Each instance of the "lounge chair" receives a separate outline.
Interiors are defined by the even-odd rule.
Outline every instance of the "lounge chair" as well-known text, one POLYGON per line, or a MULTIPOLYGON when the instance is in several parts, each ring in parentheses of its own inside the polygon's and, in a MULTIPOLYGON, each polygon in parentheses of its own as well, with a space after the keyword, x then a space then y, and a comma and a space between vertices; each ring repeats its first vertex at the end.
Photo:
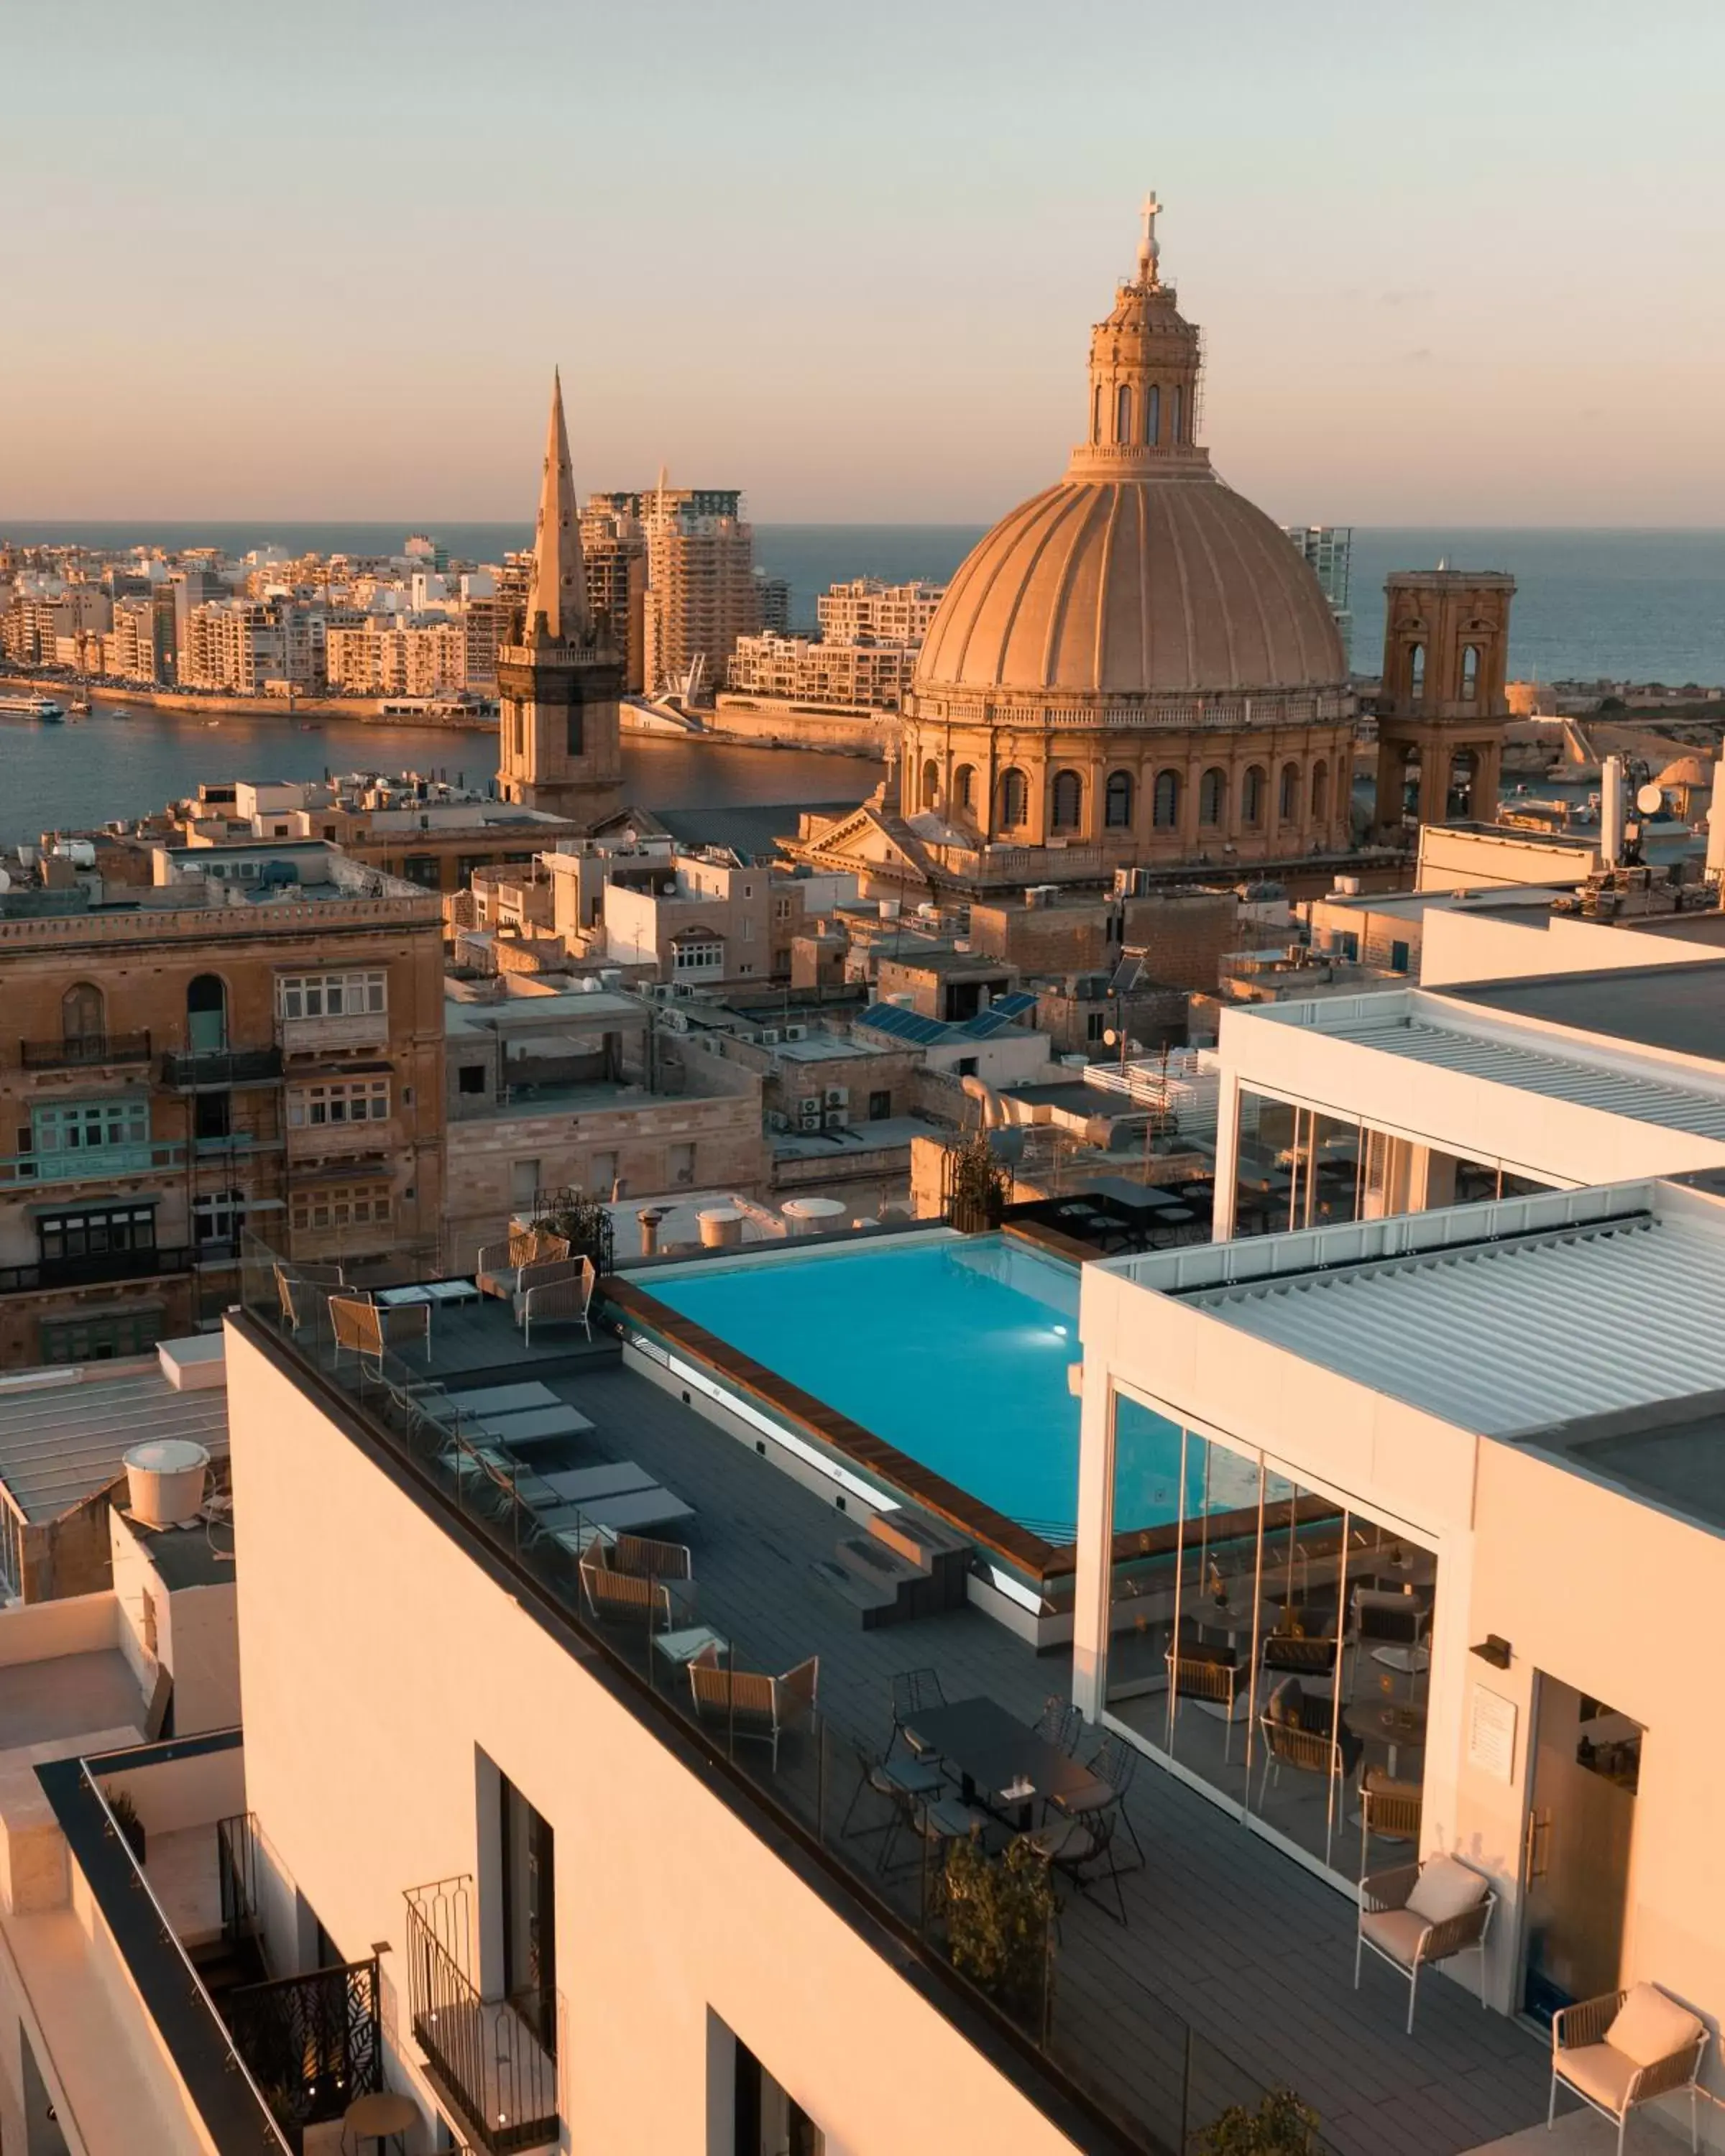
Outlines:
POLYGON ((692 1557, 687 1546, 622 1532, 610 1547, 607 1561, 611 1570, 653 1580, 692 1581, 692 1557))
POLYGON ((669 1630, 690 1621, 695 1612, 695 1592, 692 1582, 614 1569, 608 1561, 611 1551, 602 1541, 593 1541, 581 1557, 578 1568, 582 1587, 590 1612, 595 1619, 646 1623, 649 1630, 669 1630))
POLYGON ((490 1295, 511 1302, 520 1286, 520 1276, 522 1268, 570 1255, 567 1239, 536 1229, 520 1231, 510 1236, 506 1242, 480 1248, 475 1278, 480 1297, 490 1295))
POLYGON ((1366 1876, 1361 1881, 1354 1983, 1358 1989, 1363 1953, 1368 1948, 1409 1980, 1406 2030, 1412 2035, 1420 1970, 1468 1951, 1480 1953, 1480 2002, 1485 2006, 1485 1946, 1497 1897, 1484 1876, 1454 1856, 1439 1856, 1425 1861, 1366 1876))
POLYGON ((1618 2156, 1622 2153, 1629 2115, 1635 2107, 1665 2095, 1686 2091, 1690 2097, 1692 2149, 1698 2149, 1698 2082, 1709 2034, 1701 2020, 1656 1986, 1645 1982, 1558 2010, 1553 2018, 1552 2072, 1547 2128, 1554 2119, 1556 2095, 1560 2083, 1616 2125, 1618 2156))
POLYGON ((1206 1708, 1220 1708, 1224 1723, 1224 1763, 1231 1751, 1231 1732, 1239 1702, 1247 1694, 1250 1671, 1241 1668, 1235 1650, 1189 1640, 1170 1645, 1164 1656, 1168 1676, 1168 1709, 1170 1732, 1180 1704, 1189 1699, 1206 1708))
POLYGON ((590 1307, 597 1278, 591 1260, 584 1256, 552 1260, 521 1269, 521 1286, 512 1301, 516 1321, 523 1331, 525 1342, 530 1346, 534 1325, 578 1324, 590 1340, 592 1337, 590 1307))
POLYGON ((781 1676, 734 1670, 721 1664, 716 1649, 709 1645, 688 1664, 694 1706, 697 1717, 725 1722, 733 1734, 770 1743, 773 1770, 777 1770, 780 1739, 787 1732, 807 1727, 817 1706, 819 1656, 811 1656, 781 1676))
POLYGON ((428 1365, 431 1359, 429 1304, 383 1306, 353 1296, 336 1295, 328 1298, 337 1365, 343 1350, 357 1353, 362 1368, 368 1360, 376 1364, 376 1375, 382 1376, 385 1352, 417 1339, 422 1343, 428 1365))

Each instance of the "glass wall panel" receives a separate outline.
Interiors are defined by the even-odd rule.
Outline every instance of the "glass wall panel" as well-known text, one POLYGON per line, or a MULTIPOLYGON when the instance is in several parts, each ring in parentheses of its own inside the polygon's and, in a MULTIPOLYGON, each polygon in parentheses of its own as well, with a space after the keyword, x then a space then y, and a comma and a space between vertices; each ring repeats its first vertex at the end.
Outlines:
POLYGON ((1334 1860, 1338 1871, 1384 1870, 1408 1861, 1418 1851, 1425 1759, 1425 1719, 1437 1565, 1435 1555, 1389 1529, 1356 1516, 1352 1523, 1347 1575, 1343 1720, 1361 1748, 1348 1822, 1356 1840, 1334 1860))
POLYGON ((1271 1233, 1353 1220, 1366 1210, 1363 1193, 1364 1135, 1358 1122, 1295 1106, 1243 1088, 1240 1098, 1236 1190, 1236 1233, 1271 1233))
POLYGON ((1186 1435, 1174 1635, 1168 1650, 1167 1748, 1180 1762, 1235 1801, 1245 1803, 1254 1699, 1253 1676, 1258 1618, 1260 1468, 1258 1459, 1189 1431, 1186 1435))
POLYGON ((1266 1471, 1262 1598, 1264 1623, 1260 1658, 1260 1701, 1254 1732, 1253 1809, 1265 1822, 1328 1864, 1332 1862, 1345 1815, 1348 1786, 1360 1748, 1341 1719, 1342 1594, 1350 1523, 1341 1506, 1271 1470, 1266 1471))
POLYGON ((1159 1745, 1163 1737, 1168 1649, 1174 1621, 1184 1434, 1179 1426, 1117 1393, 1112 1405, 1115 1438, 1111 1626, 1104 1688, 1106 1706, 1135 1732, 1159 1745))

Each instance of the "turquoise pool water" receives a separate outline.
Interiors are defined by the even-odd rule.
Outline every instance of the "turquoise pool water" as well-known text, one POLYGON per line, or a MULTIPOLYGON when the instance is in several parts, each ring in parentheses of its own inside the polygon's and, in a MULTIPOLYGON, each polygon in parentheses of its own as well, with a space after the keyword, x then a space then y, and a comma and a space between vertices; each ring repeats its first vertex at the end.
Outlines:
POLYGON ((1078 1358, 1078 1270, 996 1236, 810 1250, 658 1270, 639 1276, 639 1285, 660 1301, 988 1505, 1050 1541, 1070 1542, 1075 1534, 1081 1404, 1068 1389, 1067 1366, 1078 1358))

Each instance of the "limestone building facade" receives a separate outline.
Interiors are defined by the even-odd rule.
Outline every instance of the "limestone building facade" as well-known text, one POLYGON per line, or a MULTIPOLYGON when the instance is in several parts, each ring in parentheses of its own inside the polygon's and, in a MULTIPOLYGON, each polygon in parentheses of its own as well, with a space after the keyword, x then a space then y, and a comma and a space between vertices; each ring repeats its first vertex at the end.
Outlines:
POLYGON ((1136 268, 1091 335, 1086 432, 1060 482, 1009 513, 961 567, 929 626, 903 719, 901 814, 943 826, 975 848, 1086 849, 1100 865, 1282 861, 1349 846, 1353 706, 1341 641, 1318 579, 1272 521, 1219 479, 1199 442, 1200 339, 1161 277, 1151 204, 1136 268))
POLYGON ((1380 834, 1394 837, 1408 820, 1428 826, 1454 820, 1491 821, 1498 806, 1503 730, 1510 716, 1506 690, 1510 613, 1516 583, 1505 573, 1439 569, 1398 572, 1387 578, 1385 642, 1379 712, 1375 821, 1380 834))

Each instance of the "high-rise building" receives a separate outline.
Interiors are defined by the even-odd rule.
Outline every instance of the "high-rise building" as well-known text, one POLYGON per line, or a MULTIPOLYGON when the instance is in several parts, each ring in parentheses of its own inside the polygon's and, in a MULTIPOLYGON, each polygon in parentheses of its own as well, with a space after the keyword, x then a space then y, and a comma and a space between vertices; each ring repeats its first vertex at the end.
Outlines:
POLYGON ((620 504, 626 497, 593 495, 581 519, 581 539, 587 569, 588 595, 596 619, 603 613, 609 624, 611 639, 624 654, 625 690, 639 693, 644 686, 644 613, 647 568, 646 540, 639 513, 620 504))
POLYGON ((647 543, 644 670, 647 687, 655 690, 688 680, 696 669, 711 683, 723 679, 737 639, 757 628, 759 597, 753 570, 752 528, 740 517, 740 495, 733 490, 671 490, 662 484, 653 494, 640 498, 647 543))
POLYGON ((757 620, 761 630, 781 636, 789 636, 791 627, 791 588, 788 579, 769 576, 758 569, 755 572, 757 598, 757 620))
POLYGON ((829 643, 890 642, 910 647, 920 646, 946 593, 943 586, 919 581, 889 585, 878 579, 866 577, 834 583, 816 602, 822 638, 829 643))
POLYGON ((497 670, 501 709, 499 791, 506 800, 591 822, 621 803, 621 757, 618 701, 623 686, 623 663, 610 627, 597 621, 589 595, 560 385, 554 378, 534 547, 520 639, 500 649, 497 670))
POLYGON ((1352 527, 1284 526, 1284 531, 1314 572, 1331 608, 1345 654, 1351 656, 1352 614, 1350 606, 1351 549, 1352 527))

